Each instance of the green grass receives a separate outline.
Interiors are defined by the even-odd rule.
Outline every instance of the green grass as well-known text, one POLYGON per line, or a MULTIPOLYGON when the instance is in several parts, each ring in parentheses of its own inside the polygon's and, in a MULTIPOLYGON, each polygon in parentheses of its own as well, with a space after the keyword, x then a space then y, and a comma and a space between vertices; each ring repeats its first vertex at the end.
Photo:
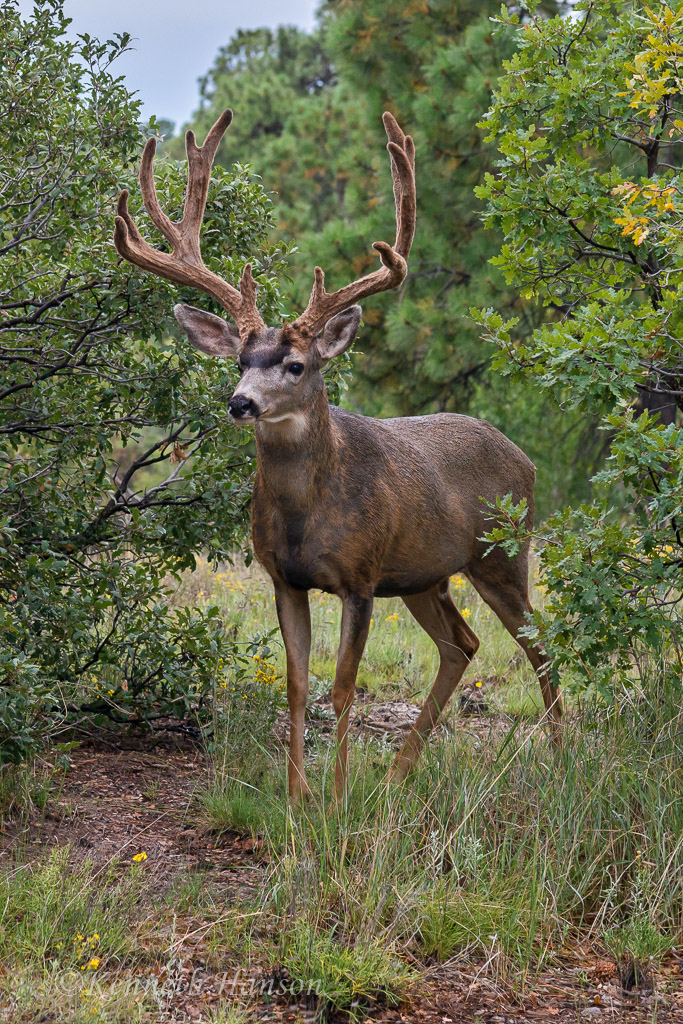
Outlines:
POLYGON ((328 1014, 344 1010, 352 1021, 365 1019, 368 1008, 377 1003, 396 1005, 406 993, 410 982, 416 980, 416 972, 392 950, 389 944, 376 937, 357 936, 352 942, 342 941, 331 931, 318 929, 304 917, 299 917, 283 936, 280 960, 286 979, 284 987, 294 996, 312 998, 328 1014))
POLYGON ((0 874, 0 962, 44 967, 47 963, 77 969, 89 970, 91 961, 97 959, 97 967, 109 960, 121 960, 132 952, 128 920, 140 898, 143 872, 137 864, 123 871, 111 865, 97 871, 89 861, 78 862, 70 846, 53 850, 43 862, 16 865, 12 871, 0 874))
POLYGON ((143 1020, 148 1001, 143 990, 132 985, 119 972, 139 959, 135 929, 144 888, 144 871, 141 866, 95 868, 89 861, 79 861, 70 846, 52 850, 45 858, 31 863, 16 863, 12 870, 0 874, 0 963, 6 968, 0 975, 0 1021, 58 1020, 64 1024, 131 1024, 143 1020))
POLYGON ((60 750, 55 751, 55 763, 50 763, 43 758, 37 758, 31 764, 7 764, 0 766, 0 821, 5 818, 25 818, 33 809, 44 810, 50 798, 56 798, 65 768, 60 751, 70 748, 70 744, 62 744, 60 750))
POLYGON ((53 966, 48 966, 40 972, 33 969, 20 969, 7 974, 0 984, 0 1021, 9 1024, 32 1024, 57 1021, 61 1024, 143 1024, 152 1019, 148 1014, 150 1003, 127 979, 102 979, 72 971, 68 972, 53 966))
MULTIPOLYGON (((409 977, 402 969, 422 960, 469 956, 488 964, 487 970, 518 988, 576 939, 592 941, 599 950, 656 961, 683 938, 683 715, 679 689, 655 684, 656 702, 633 690, 608 707, 594 699, 569 708, 566 743, 560 752, 551 747, 539 725, 541 703, 536 680, 511 638, 466 583, 460 582, 454 596, 483 642, 469 677, 498 676, 496 685, 483 690, 502 724, 484 741, 451 719, 452 733, 432 738, 417 769, 400 788, 386 787, 385 778, 393 753, 387 742, 352 743, 349 797, 341 807, 332 796, 334 745, 310 729, 306 755, 312 799, 299 809, 287 806, 283 751, 255 721, 263 710, 232 702, 217 716, 211 781, 201 798, 208 821, 215 829, 238 828, 262 837, 269 860, 268 881, 252 915, 253 945, 305 990, 316 980, 320 1009, 353 1010, 356 989, 372 1002, 371 981, 380 978, 374 958, 383 949, 389 970, 373 996, 398 1000, 409 977), (282 936, 277 943, 263 938, 270 933, 282 936)), ((437 667, 434 647, 398 601, 378 601, 358 683, 375 696, 420 699, 428 690, 437 667)), ((207 595, 244 634, 271 629, 275 622, 270 586, 258 570, 231 569, 207 585, 207 595)), ((313 594, 312 690, 325 695, 332 684, 340 615, 337 600, 313 594)), ((270 693, 274 706, 285 707, 281 690, 270 693)), ((272 655, 279 674, 283 672, 282 651, 272 655)))
MULTIPOLYGON (((285 936, 270 958, 308 985, 311 971, 291 951, 299 947, 290 922, 302 922, 324 949, 328 940, 351 948, 384 946, 390 960, 467 955, 487 960, 517 988, 579 936, 614 951, 618 943, 636 957, 658 958, 683 938, 683 803, 680 798, 683 719, 672 692, 646 711, 626 698, 620 708, 577 711, 565 748, 558 753, 526 723, 512 727, 507 736, 486 744, 457 733, 430 745, 419 768, 400 789, 387 788, 383 780, 391 753, 377 744, 355 745, 348 802, 339 807, 332 796, 332 756, 319 746, 311 760, 312 801, 297 810, 286 806, 283 775, 251 796, 250 828, 263 837, 271 863, 253 927, 285 936)), ((335 988, 334 1007, 342 997, 335 988)))
MULTIPOLYGON (((438 657, 433 643, 412 617, 399 599, 381 599, 376 601, 368 640, 358 675, 358 686, 374 695, 410 697, 416 700, 427 695, 438 666, 438 657)), ((199 581, 184 582, 175 600, 203 601, 217 606, 236 634, 245 638, 278 627, 271 582, 257 565, 226 567, 214 575, 204 564, 199 571, 199 581)), ((515 658, 519 648, 495 616, 463 577, 457 577, 452 588, 458 606, 482 641, 481 647, 465 679, 505 674, 505 688, 523 690, 539 688, 526 659, 515 658)), ((320 592, 311 592, 310 601, 312 624, 311 675, 311 695, 317 696, 329 691, 333 682, 341 617, 341 604, 337 598, 320 592)), ((280 676, 284 678, 285 662, 283 648, 278 644, 273 653, 273 660, 280 676)))
POLYGON ((208 1024, 248 1024, 250 1018, 246 1010, 238 1006, 232 1005, 225 1003, 217 1009, 209 1011, 209 1015, 206 1019, 208 1024))
MULTIPOLYGON (((460 957, 509 990, 524 991, 542 967, 563 962, 574 944, 591 944, 598 955, 636 962, 639 977, 683 942, 683 711, 680 689, 652 665, 650 695, 636 689, 621 693, 610 706, 589 696, 569 703, 565 745, 557 751, 542 730, 537 682, 513 642, 466 584, 454 594, 483 643, 469 677, 497 676, 483 691, 493 708, 492 727, 472 727, 451 710, 450 729, 433 736, 413 774, 398 788, 385 782, 394 751, 386 740, 352 741, 348 798, 340 804, 332 795, 335 745, 312 724, 305 743, 311 800, 297 808, 286 800, 285 754, 271 726, 284 709, 283 654, 275 640, 263 661, 254 663, 254 682, 217 682, 214 730, 207 751, 210 772, 196 796, 205 825, 217 832, 234 829, 262 840, 258 895, 227 905, 193 873, 177 877, 169 892, 144 906, 148 928, 172 914, 200 914, 207 940, 207 964, 237 964, 258 977, 268 972, 297 1000, 304 992, 321 1017, 338 1010, 362 1020, 376 1003, 394 1005, 417 987, 424 965, 460 957)), ((65 852, 0 877, 0 960, 13 968, 0 985, 0 1009, 12 985, 21 1020, 32 1019, 17 993, 22 985, 36 1004, 54 974, 70 979, 68 1024, 81 1024, 86 954, 103 957, 95 1021, 137 1020, 138 1006, 117 1015, 115 964, 125 971, 143 952, 133 926, 139 915, 141 872, 111 869, 100 875, 65 852), (87 942, 98 934, 95 954, 87 942)), ((397 601, 378 602, 360 681, 373 696, 418 700, 428 690, 437 666, 432 644, 397 601)), ((215 602, 240 636, 268 633, 276 623, 271 589, 258 570, 231 569, 213 576, 204 566, 177 598, 215 602)), ((333 598, 313 596, 312 695, 329 695, 339 626, 339 610, 333 598)), ((214 1012, 214 1024, 244 1024, 245 1010, 227 1003, 214 1012)))

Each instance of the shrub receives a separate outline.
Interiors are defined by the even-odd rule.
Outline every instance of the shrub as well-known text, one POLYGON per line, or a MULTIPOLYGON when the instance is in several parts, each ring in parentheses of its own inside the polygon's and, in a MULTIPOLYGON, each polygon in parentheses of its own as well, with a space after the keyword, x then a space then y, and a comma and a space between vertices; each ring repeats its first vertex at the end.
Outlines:
MULTIPOLYGON (((128 723, 184 715, 207 704, 220 659, 233 664, 239 652, 214 610, 170 609, 166 591, 169 579, 194 565, 199 550, 213 560, 226 558, 242 537, 248 509, 250 459, 239 432, 226 429, 226 400, 235 382, 233 366, 204 359, 179 336, 170 311, 178 299, 196 301, 196 295, 140 273, 118 258, 111 241, 115 199, 124 185, 137 197, 134 170, 146 132, 139 127, 139 108, 112 67, 129 42, 125 35, 103 44, 85 35, 68 42, 61 0, 42 0, 25 19, 11 1, 0 4, 3 59, 0 98, 6 128, 0 158, 0 366, 0 714, 0 763, 24 758, 66 717, 86 713, 128 723)), ((217 172, 211 184, 203 237, 205 258, 213 270, 234 281, 248 257, 253 261, 264 315, 274 317, 280 309, 274 280, 286 250, 267 245, 272 213, 269 200, 245 168, 217 172)), ((162 160, 156 174, 161 201, 172 217, 180 214, 185 180, 185 166, 162 160)), ((143 216, 143 231, 154 233, 143 216)))
MULTIPOLYGON (((529 15, 521 25, 516 14, 503 12, 501 23, 517 26, 519 50, 507 64, 483 126, 500 150, 498 175, 489 174, 477 194, 488 202, 486 222, 504 232, 504 246, 495 261, 524 295, 547 306, 548 320, 520 344, 511 333, 517 323, 490 309, 472 313, 499 349, 496 366, 506 375, 533 379, 542 392, 570 408, 599 418, 609 452, 605 468, 595 478, 595 501, 553 514, 540 532, 542 581, 549 591, 544 615, 536 614, 526 633, 544 640, 558 668, 567 665, 579 686, 595 686, 607 693, 616 679, 645 678, 650 664, 665 656, 681 667, 680 573, 683 562, 683 432, 676 424, 677 410, 683 409, 683 327, 680 312, 683 289, 680 235, 683 213, 680 185, 683 134, 679 65, 683 49, 683 11, 663 2, 648 8, 628 0, 581 0, 571 18, 537 16, 538 3, 528 3, 529 15)), ((499 504, 490 540, 515 546, 525 531, 525 510, 499 504)))

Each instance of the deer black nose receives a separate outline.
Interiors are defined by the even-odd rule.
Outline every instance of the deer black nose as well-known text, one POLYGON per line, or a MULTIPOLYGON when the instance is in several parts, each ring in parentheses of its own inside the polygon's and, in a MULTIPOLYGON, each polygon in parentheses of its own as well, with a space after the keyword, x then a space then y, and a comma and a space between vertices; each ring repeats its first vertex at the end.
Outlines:
POLYGON ((256 407, 252 400, 242 395, 233 395, 228 402, 228 411, 233 417, 238 419, 247 416, 251 416, 256 417, 257 413, 256 407))

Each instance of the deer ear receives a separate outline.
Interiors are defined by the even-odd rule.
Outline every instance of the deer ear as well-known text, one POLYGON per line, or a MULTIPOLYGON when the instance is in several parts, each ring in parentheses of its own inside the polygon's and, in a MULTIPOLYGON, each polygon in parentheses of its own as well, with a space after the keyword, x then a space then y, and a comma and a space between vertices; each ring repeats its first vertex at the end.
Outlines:
POLYGON ((185 332, 189 340, 197 349, 206 354, 216 357, 236 357, 241 347, 240 337, 237 328, 221 318, 203 310, 184 304, 178 304, 173 307, 176 319, 185 332))
POLYGON ((325 362, 341 354, 348 349, 355 339, 357 334, 362 313, 361 306, 354 305, 334 316, 326 325, 320 334, 315 338, 314 345, 321 359, 325 362))

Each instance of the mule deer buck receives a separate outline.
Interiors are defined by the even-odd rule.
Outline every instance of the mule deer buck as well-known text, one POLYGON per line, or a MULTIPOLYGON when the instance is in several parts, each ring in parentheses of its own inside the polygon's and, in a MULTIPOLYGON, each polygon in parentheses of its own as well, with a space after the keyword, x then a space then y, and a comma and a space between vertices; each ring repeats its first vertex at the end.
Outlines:
POLYGON ((174 314, 193 345, 210 356, 236 358, 242 377, 228 404, 229 413, 239 423, 255 425, 257 468, 251 505, 254 553, 272 578, 279 621, 286 649, 290 736, 288 787, 292 800, 307 792, 304 769, 304 728, 311 637, 308 592, 313 587, 339 596, 342 602, 341 634, 332 699, 337 718, 336 794, 344 793, 348 759, 348 719, 375 598, 399 596, 439 650, 440 663, 433 687, 393 766, 392 777, 402 778, 412 765, 478 647, 478 638, 458 611, 449 592, 449 576, 462 572, 522 647, 538 676, 548 719, 555 737, 559 735, 561 711, 559 692, 552 683, 545 654, 519 633, 531 608, 528 598, 528 545, 513 560, 497 548, 484 557, 486 545, 479 539, 487 528, 487 502, 511 492, 516 502, 525 497, 532 515, 535 469, 524 453, 488 422, 453 413, 380 420, 353 414, 329 405, 321 370, 328 361, 350 348, 362 319, 359 300, 402 284, 415 229, 416 205, 413 143, 388 112, 383 115, 390 157, 396 213, 395 243, 374 242, 382 267, 333 293, 326 292, 323 271, 316 266, 309 305, 295 321, 268 328, 258 313, 251 264, 246 265, 237 289, 207 269, 202 260, 199 239, 214 153, 233 116, 229 109, 214 124, 201 148, 187 132, 188 181, 183 218, 174 223, 161 211, 153 181, 154 139, 147 141, 140 169, 141 193, 149 216, 173 249, 163 253, 144 241, 128 211, 126 191, 120 195, 114 238, 119 253, 139 268, 204 291, 223 306, 235 324, 195 307, 177 304, 174 314))

